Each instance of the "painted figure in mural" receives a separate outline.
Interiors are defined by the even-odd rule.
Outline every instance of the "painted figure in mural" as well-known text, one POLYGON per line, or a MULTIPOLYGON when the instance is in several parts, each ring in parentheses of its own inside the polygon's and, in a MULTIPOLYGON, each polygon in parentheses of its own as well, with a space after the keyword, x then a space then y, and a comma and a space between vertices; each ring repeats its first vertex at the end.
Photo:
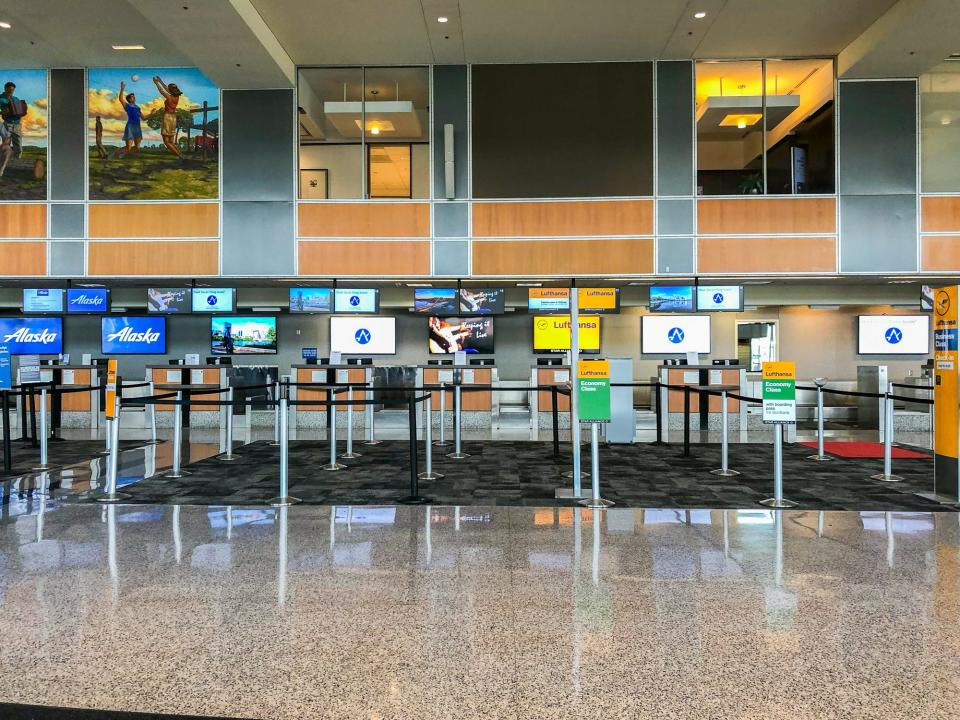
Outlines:
POLYGON ((13 153, 12 142, 12 136, 7 128, 5 123, 0 123, 0 177, 3 177, 5 171, 8 163, 13 153))
POLYGON ((21 120, 27 113, 27 107, 25 102, 14 95, 16 85, 12 82, 5 82, 4 91, 0 98, 0 116, 3 122, 11 136, 13 155, 18 158, 22 156, 22 143, 21 120))
POLYGON ((183 159, 180 150, 176 144, 177 119, 176 115, 177 107, 182 92, 175 83, 165 84, 159 76, 154 76, 153 81, 164 99, 164 112, 162 122, 161 135, 164 145, 175 155, 183 159))
POLYGON ((101 118, 98 114, 95 119, 95 141, 98 157, 102 159, 105 159, 109 156, 103 144, 103 126, 101 118))
POLYGON ((142 139, 141 121, 142 117, 141 108, 137 105, 134 93, 125 94, 125 83, 121 81, 119 94, 117 98, 127 115, 127 120, 122 139, 126 146, 117 153, 123 155, 133 152, 139 152, 142 139))

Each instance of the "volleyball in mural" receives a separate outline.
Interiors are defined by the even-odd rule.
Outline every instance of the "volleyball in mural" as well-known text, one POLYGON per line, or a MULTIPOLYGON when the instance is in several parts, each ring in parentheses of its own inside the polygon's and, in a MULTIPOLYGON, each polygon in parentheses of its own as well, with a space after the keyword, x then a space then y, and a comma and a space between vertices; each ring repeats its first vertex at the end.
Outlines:
POLYGON ((0 191, 0 200, 47 200, 48 83, 46 70, 22 69, 18 70, 0 70, 0 82, 3 86, 0 96, 0 191))

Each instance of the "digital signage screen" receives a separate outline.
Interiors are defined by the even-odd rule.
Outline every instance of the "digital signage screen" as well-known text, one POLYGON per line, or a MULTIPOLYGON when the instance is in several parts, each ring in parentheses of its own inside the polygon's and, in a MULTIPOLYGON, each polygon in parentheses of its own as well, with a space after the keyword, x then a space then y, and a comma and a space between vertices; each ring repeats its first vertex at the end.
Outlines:
POLYGON ((578 288, 578 308, 580 312, 610 314, 616 314, 620 312, 620 296, 618 288, 601 288, 578 288))
POLYGON ((697 286, 696 310, 702 312, 719 311, 743 311, 743 290, 742 286, 697 286))
POLYGON ((928 315, 858 315, 858 354, 865 355, 927 355, 930 351, 930 342, 929 335, 930 319, 928 315))
POLYGON ((335 311, 339 313, 377 313, 379 308, 379 289, 335 289, 334 301, 335 311))
POLYGON ((66 291, 66 310, 68 314, 85 313, 105 313, 110 311, 110 290, 103 288, 87 289, 71 288, 66 291))
POLYGON ((467 314, 503 314, 505 310, 505 292, 504 288, 488 289, 463 289, 459 290, 459 312, 467 314))
POLYGON ((328 288, 289 288, 289 312, 294 313, 328 313, 332 311, 332 290, 328 288))
MULTIPOLYGON (((569 315, 559 315, 557 316, 534 316, 533 321, 533 340, 534 350, 538 352, 562 352, 570 350, 571 338, 571 319, 569 315)), ((600 316, 581 315, 578 321, 579 328, 578 341, 580 352, 587 353, 597 353, 600 349, 600 316)))
POLYGON ((192 312, 233 312, 235 309, 235 288, 193 288, 192 293, 192 312))
POLYGON ((190 313, 192 309, 192 291, 188 288, 150 288, 147 292, 147 304, 148 312, 155 313, 190 313))
POLYGON ((211 352, 215 355, 277 354, 277 319, 273 316, 221 316, 211 318, 211 352))
POLYGON ((417 288, 414 292, 414 312, 435 315, 454 315, 458 313, 457 291, 453 288, 417 288))
POLYGON ((650 301, 649 306, 650 312, 691 312, 696 311, 694 290, 693 286, 655 286, 650 287, 650 301))
POLYGON ((920 306, 922 311, 932 311, 934 302, 934 289, 932 286, 922 285, 921 290, 921 297, 920 306))
POLYGON ((63 320, 59 317, 41 318, 8 317, 0 319, 0 344, 8 344, 10 355, 37 354, 61 354, 63 347, 63 320))
POLYGON ((51 288, 42 288, 40 289, 23 289, 22 294, 22 308, 24 313, 64 313, 64 300, 65 292, 63 289, 51 288))
POLYGON ((709 354, 711 346, 711 319, 709 315, 696 315, 654 316, 647 315, 641 317, 641 353, 648 354, 683 355, 689 352, 709 354))
POLYGON ((430 354, 451 354, 460 351, 469 353, 490 354, 494 353, 494 319, 490 317, 439 317, 433 316, 428 319, 429 335, 428 345, 430 354))
POLYGON ((528 310, 541 312, 564 311, 569 310, 569 292, 568 288, 528 288, 528 310))
POLYGON ((394 355, 396 351, 395 317, 365 317, 335 316, 330 318, 330 351, 348 355, 394 355))
POLYGON ((131 355, 150 355, 166 353, 166 318, 154 316, 110 316, 101 318, 101 352, 106 355, 124 354, 131 355))

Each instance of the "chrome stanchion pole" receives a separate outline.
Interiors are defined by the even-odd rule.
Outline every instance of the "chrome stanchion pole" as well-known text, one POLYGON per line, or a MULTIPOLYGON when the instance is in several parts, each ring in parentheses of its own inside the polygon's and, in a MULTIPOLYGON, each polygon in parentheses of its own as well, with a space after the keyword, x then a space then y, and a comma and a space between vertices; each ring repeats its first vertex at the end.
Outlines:
MULTIPOLYGON (((154 402, 149 402, 147 405, 150 419, 151 433, 150 444, 158 444, 156 418, 156 406, 154 402)), ((154 396, 154 384, 151 380, 148 387, 148 396, 154 396)))
POLYGON ((118 394, 114 399, 114 407, 113 418, 109 422, 108 432, 111 437, 111 450, 108 460, 106 493, 96 498, 98 502, 109 503, 122 501, 131 498, 130 494, 117 491, 119 466, 119 437, 121 410, 121 401, 118 394))
POLYGON ((721 391, 721 400, 722 404, 721 413, 722 428, 721 451, 721 468, 712 470, 711 474, 726 477, 740 475, 738 471, 729 469, 728 448, 729 450, 728 435, 728 403, 727 390, 721 391))
POLYGON ((461 433, 461 387, 460 382, 457 382, 454 392, 454 410, 455 414, 454 421, 454 432, 455 436, 454 441, 455 451, 446 455, 452 459, 464 459, 470 457, 470 455, 462 452, 461 433))
POLYGON ((183 392, 178 390, 176 396, 176 404, 174 408, 174 425, 172 469, 164 475, 165 477, 174 478, 186 477, 192 473, 181 469, 182 441, 182 416, 181 407, 183 392))
POLYGON ((227 412, 226 418, 225 439, 225 452, 217 458, 222 461, 235 461, 239 456, 233 454, 233 440, 234 418, 233 410, 234 388, 230 386, 227 390, 227 398, 228 404, 226 408, 227 412))
POLYGON ((348 386, 347 424, 346 437, 346 452, 341 455, 341 459, 352 459, 361 457, 361 454, 353 451, 353 407, 352 403, 353 397, 353 387, 352 384, 348 386))
POLYGON ((41 471, 51 469, 48 460, 47 394, 47 390, 44 386, 40 391, 39 424, 39 437, 40 463, 31 469, 41 471))
POLYGON ((289 437, 288 398, 279 398, 277 405, 280 409, 280 492, 279 496, 270 500, 270 506, 281 507, 301 502, 300 498, 289 496, 289 437))
POLYGON ((817 387, 817 418, 818 446, 817 453, 807 458, 819 462, 829 461, 833 459, 825 455, 824 444, 824 417, 823 388, 827 382, 826 378, 819 377, 814 379, 814 382, 817 387))
POLYGON ((872 475, 870 479, 886 482, 897 482, 902 481, 902 477, 892 473, 892 447, 894 431, 893 404, 892 396, 893 392, 892 382, 887 389, 885 401, 884 414, 884 468, 882 473, 872 475))
POLYGON ((441 381, 440 383, 439 420, 439 439, 435 442, 435 446, 440 447, 446 447, 450 444, 445 439, 445 399, 446 393, 445 386, 445 382, 441 381))
POLYGON ((599 471, 599 429, 600 423, 596 422, 591 422, 591 497, 579 501, 579 503, 593 509, 604 509, 615 504, 614 502, 601 498, 599 484, 600 484, 599 471))
POLYGON ((372 402, 374 398, 374 393, 372 387, 372 382, 368 382, 368 388, 365 394, 367 400, 371 402, 367 406, 367 416, 368 420, 367 433, 367 440, 363 443, 366 445, 376 445, 381 444, 380 440, 375 439, 375 418, 374 405, 372 402))
POLYGON ((280 383, 277 381, 274 385, 274 399, 275 403, 274 408, 274 440, 270 443, 270 446, 280 446, 281 426, 281 412, 279 400, 280 398, 280 383))
POLYGON ((424 480, 431 480, 443 478, 444 474, 433 472, 432 463, 432 397, 423 401, 425 416, 424 434, 425 472, 418 473, 418 478, 424 480))
POLYGON ((344 469, 346 465, 337 462, 336 439, 337 421, 336 392, 334 391, 329 395, 331 404, 330 421, 328 429, 329 445, 329 463, 320 467, 324 470, 329 471, 338 471, 344 469))
POLYGON ((795 507, 798 503, 793 501, 784 499, 783 494, 782 460, 783 448, 783 423, 778 423, 774 425, 774 497, 761 501, 761 504, 774 508, 786 508, 795 507))

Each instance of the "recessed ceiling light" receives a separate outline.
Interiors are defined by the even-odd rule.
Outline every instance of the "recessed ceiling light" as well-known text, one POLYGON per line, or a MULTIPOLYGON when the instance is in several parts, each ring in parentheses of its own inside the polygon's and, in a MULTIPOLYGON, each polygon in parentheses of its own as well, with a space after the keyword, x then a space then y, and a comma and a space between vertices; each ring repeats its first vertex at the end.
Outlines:
POLYGON ((129 45, 112 45, 112 49, 118 51, 141 51, 146 50, 144 46, 140 44, 133 44, 129 45))
POLYGON ((10 29, 12 25, 8 22, 2 21, 4 22, 0 22, 0 28, 5 29, 10 29))
POLYGON ((696 19, 703 19, 708 14, 704 11, 697 11, 699 12, 695 12, 693 17, 696 19))
POLYGON ((437 22, 442 23, 447 23, 448 21, 448 17, 444 16, 440 16, 437 18, 437 22))

